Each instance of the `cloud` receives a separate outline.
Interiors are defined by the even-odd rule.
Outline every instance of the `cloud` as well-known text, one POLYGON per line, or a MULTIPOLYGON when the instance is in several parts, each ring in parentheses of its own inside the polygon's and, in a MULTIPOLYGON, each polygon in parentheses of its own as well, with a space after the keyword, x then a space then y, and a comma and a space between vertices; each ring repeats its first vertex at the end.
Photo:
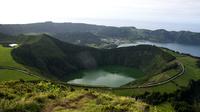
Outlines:
POLYGON ((193 24, 200 24, 200 10, 198 10, 200 6, 200 0, 0 0, 1 5, 0 10, 1 16, 0 23, 26 23, 30 22, 49 21, 47 20, 62 22, 71 20, 69 21, 84 19, 92 20, 96 19, 101 20, 99 19, 106 20, 104 19, 111 20, 124 20, 152 22, 180 23, 193 24))

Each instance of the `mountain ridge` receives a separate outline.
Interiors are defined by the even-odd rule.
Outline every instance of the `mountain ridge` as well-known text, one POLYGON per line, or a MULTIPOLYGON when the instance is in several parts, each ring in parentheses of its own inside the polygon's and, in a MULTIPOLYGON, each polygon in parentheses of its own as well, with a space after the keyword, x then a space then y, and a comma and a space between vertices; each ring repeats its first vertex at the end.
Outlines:
MULTIPOLYGON (((146 40, 156 42, 172 42, 186 44, 200 44, 200 33, 187 31, 169 31, 162 29, 154 30, 142 29, 138 29, 134 27, 116 27, 110 26, 96 25, 81 23, 71 23, 65 22, 67 23, 61 23, 46 22, 42 23, 22 24, 17 24, 11 25, 13 24, 5 25, 0 25, 0 32, 11 35, 27 34, 32 33, 48 33, 48 34, 53 36, 58 39, 66 41, 68 37, 67 36, 68 33, 73 33, 88 32, 101 37, 102 38, 117 38, 130 40, 134 41, 135 40, 146 40)), ((99 41, 94 35, 93 42, 94 40, 99 42, 99 41)), ((87 35, 83 35, 83 37, 87 37, 87 35)))
POLYGON ((136 47, 119 48, 111 49, 98 49, 85 46, 80 46, 67 43, 60 41, 52 37, 45 34, 46 35, 34 36, 28 39, 41 38, 36 40, 32 43, 28 40, 29 43, 25 43, 20 46, 12 51, 12 55, 17 62, 29 66, 34 67, 40 70, 49 74, 53 74, 57 77, 61 79, 70 73, 76 72, 80 70, 97 68, 97 67, 109 65, 119 65, 141 69, 146 72, 153 73, 165 66, 163 65, 176 58, 166 53, 159 48, 152 46, 141 45, 136 47))

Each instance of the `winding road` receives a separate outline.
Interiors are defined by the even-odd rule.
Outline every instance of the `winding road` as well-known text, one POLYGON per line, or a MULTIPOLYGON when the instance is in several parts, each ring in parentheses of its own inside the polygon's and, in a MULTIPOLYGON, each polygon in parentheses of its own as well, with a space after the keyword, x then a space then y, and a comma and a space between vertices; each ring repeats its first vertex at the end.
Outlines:
POLYGON ((184 74, 185 70, 185 68, 183 64, 179 62, 178 61, 178 65, 181 67, 181 71, 175 75, 167 79, 160 82, 152 83, 147 84, 149 85, 141 86, 137 86, 140 88, 144 88, 156 86, 162 85, 167 83, 173 80, 174 80, 184 74))
POLYGON ((170 82, 171 81, 172 81, 183 75, 185 73, 185 69, 184 65, 180 62, 177 62, 180 67, 181 67, 181 71, 179 72, 175 75, 167 79, 160 82, 149 83, 145 85, 136 86, 126 87, 114 87, 116 88, 111 87, 107 87, 101 86, 103 87, 99 86, 86 86, 75 84, 62 83, 64 84, 77 87, 93 88, 97 88, 108 89, 114 90, 127 89, 131 89, 144 88, 148 88, 158 86, 163 85, 170 82))
MULTIPOLYGON (((57 81, 52 81, 54 82, 70 86, 79 87, 91 88, 95 88, 110 89, 129 89, 144 88, 154 87, 156 86, 163 85, 169 82, 174 80, 184 74, 185 70, 185 69, 184 65, 180 62, 177 62, 180 67, 181 67, 181 71, 179 72, 175 75, 167 79, 160 82, 157 82, 149 83, 145 85, 136 86, 128 87, 116 87, 116 88, 101 86, 87 86, 75 84, 71 84, 63 82, 57 81)), ((29 71, 28 70, 14 67, 6 66, 0 66, 0 70, 3 69, 9 70, 13 70, 21 72, 25 74, 37 77, 40 77, 36 75, 35 75, 29 71)))
POLYGON ((31 76, 38 77, 40 76, 34 75, 34 73, 32 73, 29 71, 25 69, 21 68, 14 67, 8 66, 0 66, 0 71, 1 69, 8 70, 12 70, 20 72, 31 76))

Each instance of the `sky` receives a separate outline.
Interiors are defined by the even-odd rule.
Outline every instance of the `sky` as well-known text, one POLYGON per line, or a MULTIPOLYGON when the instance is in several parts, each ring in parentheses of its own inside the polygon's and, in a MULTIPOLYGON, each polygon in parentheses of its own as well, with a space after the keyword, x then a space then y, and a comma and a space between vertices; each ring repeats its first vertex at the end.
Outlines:
POLYGON ((188 30, 198 32, 200 32, 200 0, 0 0, 1 5, 0 8, 0 24, 17 24, 30 23, 50 21, 57 22, 68 22, 97 24, 101 25, 118 26, 134 26, 138 28, 153 29, 157 29, 178 30, 188 30))

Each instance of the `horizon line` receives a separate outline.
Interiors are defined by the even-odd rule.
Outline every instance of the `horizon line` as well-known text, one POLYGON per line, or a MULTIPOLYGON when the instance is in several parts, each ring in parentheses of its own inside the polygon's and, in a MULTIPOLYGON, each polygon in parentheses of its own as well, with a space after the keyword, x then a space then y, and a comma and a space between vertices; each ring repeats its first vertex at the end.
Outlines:
POLYGON ((171 30, 163 28, 157 28, 153 29, 149 28, 140 28, 130 25, 126 25, 128 26, 124 25, 124 26, 122 25, 119 26, 115 25, 110 25, 100 24, 94 23, 78 22, 62 21, 63 22, 59 21, 61 22, 55 21, 57 22, 53 21, 39 21, 41 22, 37 21, 39 22, 35 22, 19 23, 0 23, 0 27, 2 25, 23 25, 38 24, 51 23, 60 24, 64 24, 64 23, 68 24, 72 23, 70 24, 79 24, 92 25, 97 26, 112 27, 122 28, 125 27, 131 27, 129 28, 133 27, 131 28, 141 29, 154 31, 159 30, 164 30, 170 32, 183 32, 181 31, 186 32, 200 33, 200 31, 183 30, 171 30))

